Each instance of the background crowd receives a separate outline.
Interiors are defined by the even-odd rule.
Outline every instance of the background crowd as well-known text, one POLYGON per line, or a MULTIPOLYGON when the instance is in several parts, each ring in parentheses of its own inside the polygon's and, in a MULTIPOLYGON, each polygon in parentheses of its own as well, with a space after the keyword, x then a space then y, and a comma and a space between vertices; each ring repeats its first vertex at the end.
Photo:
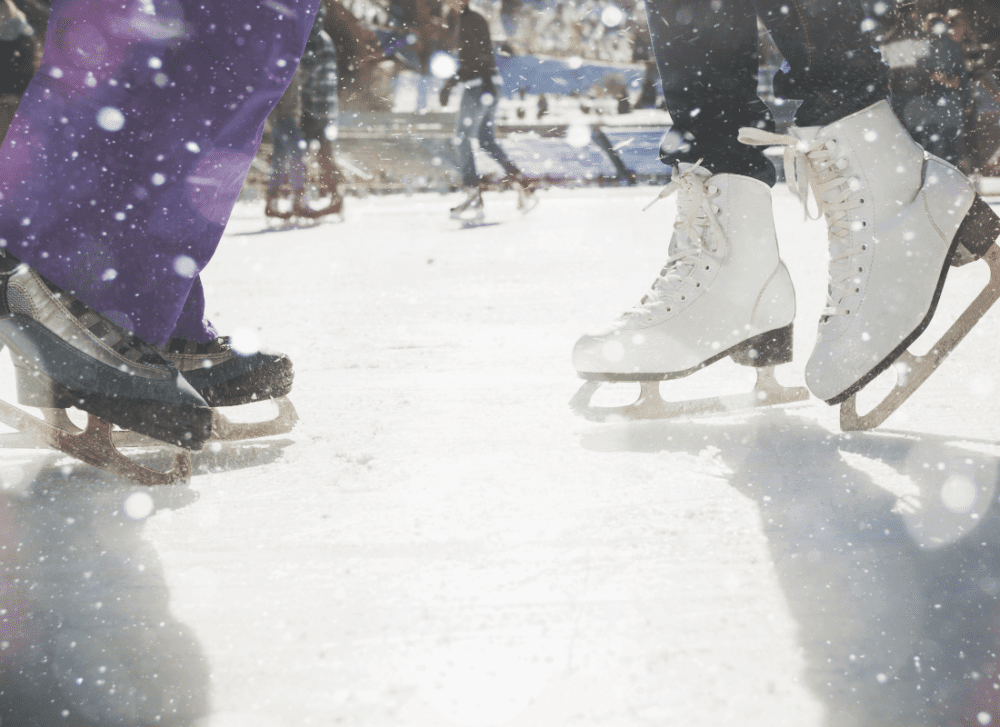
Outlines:
MULTIPOLYGON (((870 29, 889 67, 894 108, 912 135, 928 150, 958 165, 966 173, 1000 177, 1000 0, 868 0, 870 29)), ((335 129, 338 112, 392 112, 395 77, 404 73, 420 75, 422 98, 432 101, 441 82, 431 65, 436 53, 454 53, 458 8, 447 0, 323 0, 324 12, 319 28, 332 51, 321 64, 326 70, 302 81, 300 93, 327 101, 306 105, 312 115, 321 106, 330 117, 325 122, 309 119, 306 126, 335 129)), ((498 55, 569 59, 575 63, 605 63, 644 67, 648 75, 643 86, 618 90, 620 112, 657 105, 655 64, 651 63, 644 8, 641 0, 480 0, 475 8, 487 18, 498 55)), ((45 34, 48 9, 47 0, 0 0, 0 134, 5 130, 39 58, 45 34)), ((782 61, 762 30, 761 77, 765 97, 770 79, 782 61)), ((504 91, 515 102, 533 93, 530 82, 504 91)), ((312 135, 323 143, 325 156, 333 155, 335 133, 312 135)))

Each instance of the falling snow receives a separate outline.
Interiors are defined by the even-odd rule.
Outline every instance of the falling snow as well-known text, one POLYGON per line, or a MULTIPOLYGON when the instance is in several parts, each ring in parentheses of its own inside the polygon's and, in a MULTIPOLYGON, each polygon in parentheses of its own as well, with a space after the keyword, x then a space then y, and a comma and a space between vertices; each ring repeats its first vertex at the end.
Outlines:
MULTIPOLYGON (((843 434, 834 409, 814 400, 778 410, 687 421, 595 424, 573 417, 566 404, 579 385, 568 357, 575 338, 632 306, 661 268, 673 219, 669 204, 639 213, 657 189, 543 190, 538 208, 522 218, 511 194, 486 193, 487 225, 464 230, 446 217, 457 196, 348 198, 346 221, 297 230, 268 230, 260 203, 239 203, 215 259, 203 274, 210 318, 243 352, 275 347, 293 358, 299 424, 291 434, 247 444, 216 444, 193 458, 198 472, 189 486, 143 492, 52 454, 8 449, 0 471, 22 539, 18 572, 49 614, 37 625, 68 674, 61 697, 124 724, 132 707, 137 720, 165 723, 146 707, 167 695, 182 709, 206 710, 201 727, 350 724, 356 727, 559 725, 818 727, 836 723, 934 725, 941 705, 990 725, 996 657, 988 648, 998 616, 1000 421, 993 392, 1000 314, 990 313, 915 396, 879 432, 843 434), (125 667, 137 642, 155 681, 125 667), (132 703, 114 683, 150 700, 132 703), (55 623, 80 624, 64 639, 55 623)), ((778 236, 799 297, 794 362, 777 370, 782 382, 800 384, 827 293, 823 222, 805 222, 798 202, 781 187, 775 193, 778 236)), ((725 359, 663 391, 684 399, 749 388, 753 373, 725 359)), ((987 277, 969 265, 955 271, 957 299, 945 290, 939 315, 952 318, 987 277)), ((0 659, 19 659, 24 646, 10 643, 0 659)))

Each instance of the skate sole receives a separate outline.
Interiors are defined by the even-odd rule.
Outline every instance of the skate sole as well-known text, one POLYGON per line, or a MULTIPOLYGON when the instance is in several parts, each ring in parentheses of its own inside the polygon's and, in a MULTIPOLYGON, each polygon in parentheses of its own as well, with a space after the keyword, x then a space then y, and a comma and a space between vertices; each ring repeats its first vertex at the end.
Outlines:
MULTIPOLYGON (((212 414, 213 420, 211 441, 226 442, 235 442, 274 436, 291 432, 299 420, 293 404, 285 397, 280 397, 273 400, 277 406, 277 414, 269 420, 254 422, 233 422, 217 409, 213 409, 212 414)), ((111 433, 111 441, 117 448, 142 447, 154 447, 162 443, 131 430, 116 430, 111 433)), ((42 412, 47 423, 71 434, 77 434, 83 431, 73 423, 65 409, 44 408, 42 412)))
MULTIPOLYGON (((936 310, 950 267, 957 267, 982 258, 990 250, 1000 233, 1000 220, 987 203, 977 196, 958 229, 946 255, 928 311, 916 328, 879 363, 852 385, 836 396, 824 401, 830 405, 840 404, 855 395, 899 359, 913 342, 926 330, 936 310)), ((964 337, 964 333, 953 343, 952 348, 964 337)), ((992 302, 979 313, 980 318, 992 302)), ((943 360, 945 354, 938 360, 943 360)))
POLYGON ((74 407, 107 422, 162 442, 197 452, 211 436, 212 424, 212 413, 209 407, 191 407, 146 400, 115 398, 96 393, 71 389, 56 382, 40 370, 30 371, 19 363, 15 367, 19 402, 28 406, 63 409, 74 407))
MULTIPOLYGON (((237 442, 275 436, 291 432, 299 420, 293 404, 285 397, 280 397, 273 400, 278 408, 276 415, 269 420, 257 422, 235 422, 230 420, 219 409, 213 409, 212 442, 237 442)), ((137 446, 150 446, 151 442, 148 438, 131 431, 114 432, 114 441, 116 445, 124 447, 137 446)))
POLYGON ((577 372, 579 377, 590 381, 603 382, 621 382, 666 381, 686 377, 728 356, 741 365, 755 367, 773 366, 790 362, 792 358, 793 324, 757 335, 708 358, 695 366, 685 370, 674 372, 632 373, 577 372))

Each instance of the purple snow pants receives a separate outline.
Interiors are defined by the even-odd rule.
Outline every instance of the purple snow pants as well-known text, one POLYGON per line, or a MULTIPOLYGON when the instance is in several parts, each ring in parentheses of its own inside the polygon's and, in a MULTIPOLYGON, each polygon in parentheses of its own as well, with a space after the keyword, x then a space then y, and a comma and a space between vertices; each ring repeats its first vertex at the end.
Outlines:
POLYGON ((319 0, 53 0, 42 66, 29 86, 0 151, 0 241, 13 255, 114 321, 154 345, 162 345, 172 336, 208 341, 216 334, 204 317, 204 297, 199 275, 214 253, 260 141, 264 121, 290 81, 308 38, 319 0))

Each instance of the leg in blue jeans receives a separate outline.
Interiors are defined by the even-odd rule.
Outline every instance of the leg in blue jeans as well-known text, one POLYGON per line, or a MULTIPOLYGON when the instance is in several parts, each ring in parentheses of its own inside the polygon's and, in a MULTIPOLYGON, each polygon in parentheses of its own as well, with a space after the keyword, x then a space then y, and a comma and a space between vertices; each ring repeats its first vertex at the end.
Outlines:
POLYGON ((479 88, 465 89, 462 94, 453 142, 456 146, 459 169, 461 173, 463 186, 467 188, 479 187, 479 177, 476 171, 472 143, 474 138, 479 142, 480 148, 494 158, 501 166, 509 177, 521 174, 494 137, 494 120, 499 98, 490 94, 481 94, 479 88))
POLYGON ((497 140, 495 134, 495 120, 496 112, 499 102, 499 93, 492 96, 489 104, 482 104, 487 95, 482 96, 479 104, 484 105, 485 113, 479 127, 478 138, 480 148, 487 153, 500 164, 508 177, 515 177, 520 175, 519 171, 509 158, 507 154, 497 140))

